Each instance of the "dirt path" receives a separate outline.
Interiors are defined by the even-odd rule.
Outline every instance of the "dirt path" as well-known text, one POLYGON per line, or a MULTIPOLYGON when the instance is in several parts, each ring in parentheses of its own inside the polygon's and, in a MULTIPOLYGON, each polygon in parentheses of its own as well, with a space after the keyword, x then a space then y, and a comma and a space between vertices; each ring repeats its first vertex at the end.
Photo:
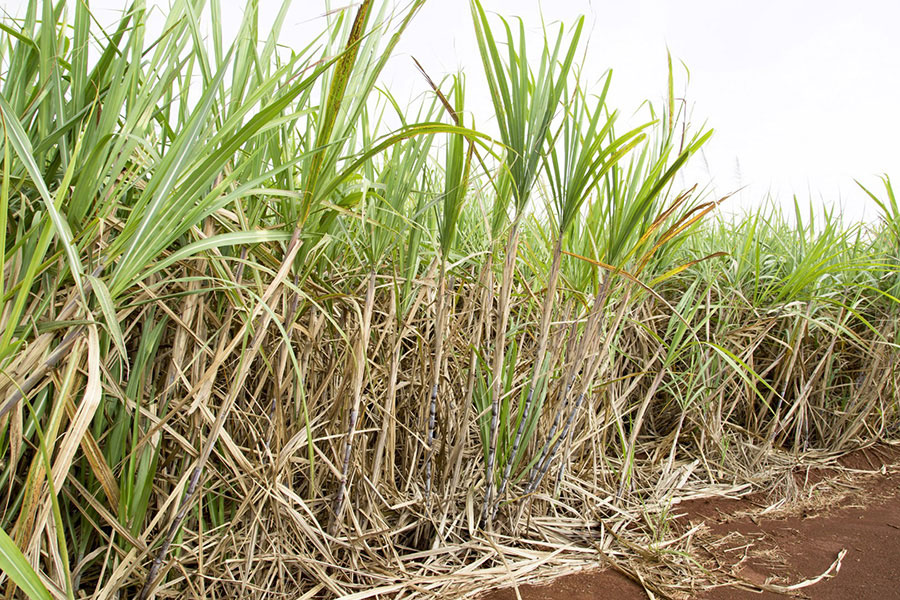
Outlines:
MULTIPOLYGON (((680 522, 696 524, 702 521, 709 528, 697 541, 695 553, 720 575, 732 575, 756 590, 727 587, 716 588, 696 596, 705 600, 775 599, 786 597, 774 591, 777 586, 786 586, 817 578, 831 569, 832 576, 802 588, 791 590, 792 595, 825 600, 883 600, 900 599, 900 449, 883 448, 855 453, 840 460, 843 470, 822 475, 821 471, 798 473, 797 477, 809 492, 807 499, 784 509, 764 513, 761 499, 693 501, 679 507, 680 522)), ((546 585, 524 585, 518 587, 522 600, 582 600, 607 598, 619 600, 637 600, 649 597, 639 585, 610 569, 565 576, 546 585)), ((515 600, 516 594, 512 588, 490 592, 482 600, 515 600)))

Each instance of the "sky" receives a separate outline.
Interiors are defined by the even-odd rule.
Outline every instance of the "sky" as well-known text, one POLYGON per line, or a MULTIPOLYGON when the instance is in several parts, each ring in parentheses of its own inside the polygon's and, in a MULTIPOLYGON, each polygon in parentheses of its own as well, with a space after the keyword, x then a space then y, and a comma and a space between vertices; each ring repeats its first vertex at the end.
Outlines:
MULTIPOLYGON (((542 23, 571 25, 583 14, 589 40, 583 66, 585 81, 595 82, 610 68, 613 73, 609 101, 626 123, 642 121, 634 114, 645 98, 661 106, 666 95, 668 49, 676 64, 676 92, 683 94, 696 127, 705 123, 716 132, 687 175, 719 197, 732 194, 725 207, 735 212, 771 199, 789 206, 795 194, 804 206, 811 200, 817 205, 837 206, 847 219, 877 218, 876 208, 853 180, 859 180, 872 190, 880 190, 879 174, 900 176, 900 110, 900 38, 894 30, 900 21, 900 3, 895 0, 859 0, 852 4, 835 0, 759 0, 752 2, 713 0, 549 0, 483 0, 486 11, 523 19, 532 48, 541 41, 542 23)), ((467 108, 478 127, 491 131, 491 106, 483 78, 467 0, 428 0, 406 31, 381 79, 401 103, 422 93, 428 88, 409 58, 415 56, 435 80, 461 70, 467 77, 467 108)), ((294 0, 287 18, 282 43, 302 47, 324 26, 327 6, 323 0, 294 0)), ((91 0, 90 4, 100 20, 114 21, 125 0, 91 0)), ((261 29, 271 22, 281 5, 281 0, 260 0, 261 29)), ((240 10, 225 10, 224 33, 235 32, 240 22, 240 10)), ((22 14, 26 0, 0 0, 0 6, 10 15, 22 14)), ((148 0, 160 21, 167 0, 148 0)), ((346 6, 345 0, 335 0, 332 7, 346 6)), ((397 0, 401 8, 409 0, 397 0)))

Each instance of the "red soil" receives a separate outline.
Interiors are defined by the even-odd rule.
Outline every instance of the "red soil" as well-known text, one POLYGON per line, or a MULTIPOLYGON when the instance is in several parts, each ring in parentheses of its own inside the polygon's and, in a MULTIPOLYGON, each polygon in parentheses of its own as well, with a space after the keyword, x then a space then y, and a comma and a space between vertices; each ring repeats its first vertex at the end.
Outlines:
MULTIPOLYGON (((845 469, 883 472, 873 475, 853 475, 846 471, 805 471, 797 477, 820 500, 801 502, 791 510, 781 511, 782 516, 759 514, 766 503, 760 497, 737 500, 700 500, 678 505, 676 512, 684 515, 678 522, 705 523, 709 528, 695 546, 696 554, 710 565, 718 565, 718 573, 733 575, 750 586, 772 584, 784 586, 815 578, 828 570, 845 549, 838 574, 792 592, 796 596, 826 600, 900 599, 900 470, 900 448, 881 447, 854 453, 838 461, 845 469)), ((641 586, 615 571, 606 569, 565 576, 544 585, 520 585, 518 590, 523 600, 582 600, 607 598, 619 600, 640 600, 648 597, 641 586)), ((706 600, 760 600, 784 598, 783 594, 730 586, 711 589, 697 597, 706 600)), ((481 600, 515 600, 517 595, 511 587, 487 593, 481 600)))

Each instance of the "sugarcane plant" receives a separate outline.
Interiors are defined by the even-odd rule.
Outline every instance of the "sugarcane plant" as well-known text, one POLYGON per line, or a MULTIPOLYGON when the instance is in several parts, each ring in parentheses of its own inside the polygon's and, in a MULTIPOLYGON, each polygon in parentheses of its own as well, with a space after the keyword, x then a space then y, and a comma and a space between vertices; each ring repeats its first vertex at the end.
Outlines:
POLYGON ((643 140, 642 126, 619 137, 611 135, 616 114, 606 108, 606 99, 611 81, 611 73, 606 76, 601 93, 591 102, 576 80, 574 90, 570 93, 557 131, 547 131, 547 149, 543 159, 545 174, 549 182, 553 219, 557 225, 545 295, 540 315, 537 346, 531 378, 519 413, 516 433, 505 459, 505 465, 492 515, 496 515, 514 467, 522 460, 519 452, 526 430, 530 438, 538 421, 532 417, 533 411, 543 406, 550 369, 546 354, 562 257, 563 239, 580 213, 583 203, 591 193, 596 193, 598 184, 609 169, 643 140))
MULTIPOLYGON (((446 149, 446 159, 444 173, 444 189, 437 213, 439 264, 435 297, 434 344, 434 357, 426 433, 425 484, 426 499, 430 496, 432 488, 433 468, 437 406, 441 379, 444 339, 447 265, 450 251, 455 241, 458 220, 465 200, 469 173, 475 146, 461 134, 450 134, 446 149)), ((451 97, 454 103, 452 115, 454 122, 459 123, 463 115, 465 86, 463 76, 459 74, 453 78, 451 97)))
MULTIPOLYGON (((502 20, 507 42, 507 58, 503 60, 481 2, 474 0, 471 5, 477 41, 505 153, 502 165, 501 181, 508 185, 513 203, 497 304, 497 315, 491 365, 491 420, 489 446, 486 468, 486 486, 480 520, 481 527, 488 523, 494 500, 496 459, 500 420, 501 389, 509 314, 509 303, 519 242, 519 224, 525 213, 541 164, 541 152, 553 118, 559 109, 559 103, 565 89, 565 83, 574 60, 584 21, 583 17, 578 20, 563 54, 564 27, 561 23, 555 42, 551 44, 546 34, 536 72, 530 67, 524 25, 520 20, 516 36, 506 20, 502 20)), ((502 218, 502 209, 496 209, 498 218, 502 218)))

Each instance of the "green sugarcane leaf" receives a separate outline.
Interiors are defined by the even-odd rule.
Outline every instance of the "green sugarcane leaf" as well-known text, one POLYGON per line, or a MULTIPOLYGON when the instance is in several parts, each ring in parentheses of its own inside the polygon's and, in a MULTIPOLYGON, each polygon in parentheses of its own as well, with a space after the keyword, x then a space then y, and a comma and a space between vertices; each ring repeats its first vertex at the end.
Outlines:
POLYGON ((31 600, 53 600, 52 596, 39 577, 15 543, 4 531, 0 529, 0 568, 26 595, 31 600))

